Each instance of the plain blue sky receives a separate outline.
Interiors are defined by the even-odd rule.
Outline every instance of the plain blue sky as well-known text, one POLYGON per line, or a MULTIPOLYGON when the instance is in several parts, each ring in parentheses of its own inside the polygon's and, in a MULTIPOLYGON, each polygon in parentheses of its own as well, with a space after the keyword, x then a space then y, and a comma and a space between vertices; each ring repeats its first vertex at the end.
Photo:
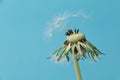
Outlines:
MULTIPOLYGON (((65 11, 73 12, 77 11, 82 10, 89 15, 90 18, 83 23, 81 29, 79 30, 85 34, 87 39, 90 41, 103 52, 107 55, 101 56, 101 60, 96 63, 92 62, 88 59, 84 61, 79 61, 82 74, 83 80, 120 80, 120 55, 119 51, 120 47, 120 12, 120 0, 65 0, 0 0, 0 80, 74 80, 76 79, 74 71, 74 69, 72 61, 68 64, 56 64, 45 58, 50 55, 49 54, 53 52, 64 42, 66 38, 65 37, 64 32, 58 32, 51 38, 46 38, 43 33, 46 29, 46 23, 50 20, 56 15, 65 11)), ((73 25, 72 29, 77 28, 80 26, 76 26, 73 25)))

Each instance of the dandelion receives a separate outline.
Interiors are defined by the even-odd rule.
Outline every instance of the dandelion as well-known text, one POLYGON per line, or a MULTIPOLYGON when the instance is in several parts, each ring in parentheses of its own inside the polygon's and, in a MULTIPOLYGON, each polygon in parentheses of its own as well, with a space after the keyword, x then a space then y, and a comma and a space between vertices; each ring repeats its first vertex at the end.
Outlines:
POLYGON ((72 56, 74 65, 76 74, 77 80, 82 80, 82 79, 79 66, 78 62, 81 58, 82 60, 86 58, 87 58, 87 56, 92 60, 96 61, 96 58, 99 58, 99 55, 102 54, 104 54, 98 50, 94 45, 87 40, 86 41, 85 35, 80 32, 79 33, 79 29, 75 29, 73 32, 70 28, 66 33, 66 38, 67 38, 63 45, 58 49, 50 56, 49 57, 49 58, 53 56, 57 56, 57 59, 55 60, 59 61, 64 57, 66 57, 66 60, 69 61, 69 56, 68 56, 71 52, 72 56), (61 54, 59 53, 62 52, 61 54))

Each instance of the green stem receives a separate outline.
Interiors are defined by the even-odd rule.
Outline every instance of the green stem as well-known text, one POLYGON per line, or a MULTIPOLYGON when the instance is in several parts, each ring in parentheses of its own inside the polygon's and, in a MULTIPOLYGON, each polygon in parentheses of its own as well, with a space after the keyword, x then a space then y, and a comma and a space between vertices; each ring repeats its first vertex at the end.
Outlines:
POLYGON ((75 53, 73 52, 72 54, 74 66, 76 74, 77 80, 82 80, 82 75, 81 77, 80 69, 77 59, 75 59, 75 53))

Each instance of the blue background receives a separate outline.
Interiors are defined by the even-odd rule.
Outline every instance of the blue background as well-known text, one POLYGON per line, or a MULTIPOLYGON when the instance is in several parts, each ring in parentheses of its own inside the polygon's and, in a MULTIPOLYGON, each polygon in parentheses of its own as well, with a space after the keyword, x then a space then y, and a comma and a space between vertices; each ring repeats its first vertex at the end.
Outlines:
MULTIPOLYGON (((119 51, 120 47, 120 35, 120 0, 70 0, 35 0, 0 0, 0 80, 74 80, 76 79, 74 71, 74 67, 72 61, 68 64, 56 64, 45 58, 49 56, 49 54, 53 52, 64 42, 66 38, 65 37, 64 32, 57 32, 57 34, 51 38, 45 38, 43 33, 46 29, 46 23, 50 20, 56 15, 65 11, 69 11, 72 12, 77 11, 82 9, 84 11, 89 14, 90 18, 84 23, 80 29, 80 31, 84 33, 89 41, 90 41, 103 52, 107 55, 101 56, 101 60, 96 63, 92 62, 88 59, 84 61, 79 61, 83 80, 120 80, 120 55, 119 51)), ((76 28, 73 25, 72 29, 76 28)))

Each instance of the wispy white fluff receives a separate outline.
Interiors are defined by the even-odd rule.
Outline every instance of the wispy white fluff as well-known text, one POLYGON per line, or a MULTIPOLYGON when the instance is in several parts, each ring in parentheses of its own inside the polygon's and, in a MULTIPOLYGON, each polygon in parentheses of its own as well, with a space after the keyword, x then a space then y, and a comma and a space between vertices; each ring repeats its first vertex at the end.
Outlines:
POLYGON ((53 36, 53 32, 56 30, 63 30, 67 28, 67 26, 66 21, 71 18, 75 18, 80 17, 84 19, 88 19, 88 16, 84 14, 85 13, 78 11, 80 12, 72 13, 64 13, 61 15, 59 15, 53 18, 53 20, 48 22, 47 25, 47 29, 45 33, 48 37, 52 37, 53 36))
POLYGON ((56 64, 60 63, 59 64, 67 63, 65 62, 69 63, 66 58, 67 57, 63 57, 60 61, 57 61, 57 60, 59 56, 53 55, 51 58, 52 62, 56 63, 56 64))

